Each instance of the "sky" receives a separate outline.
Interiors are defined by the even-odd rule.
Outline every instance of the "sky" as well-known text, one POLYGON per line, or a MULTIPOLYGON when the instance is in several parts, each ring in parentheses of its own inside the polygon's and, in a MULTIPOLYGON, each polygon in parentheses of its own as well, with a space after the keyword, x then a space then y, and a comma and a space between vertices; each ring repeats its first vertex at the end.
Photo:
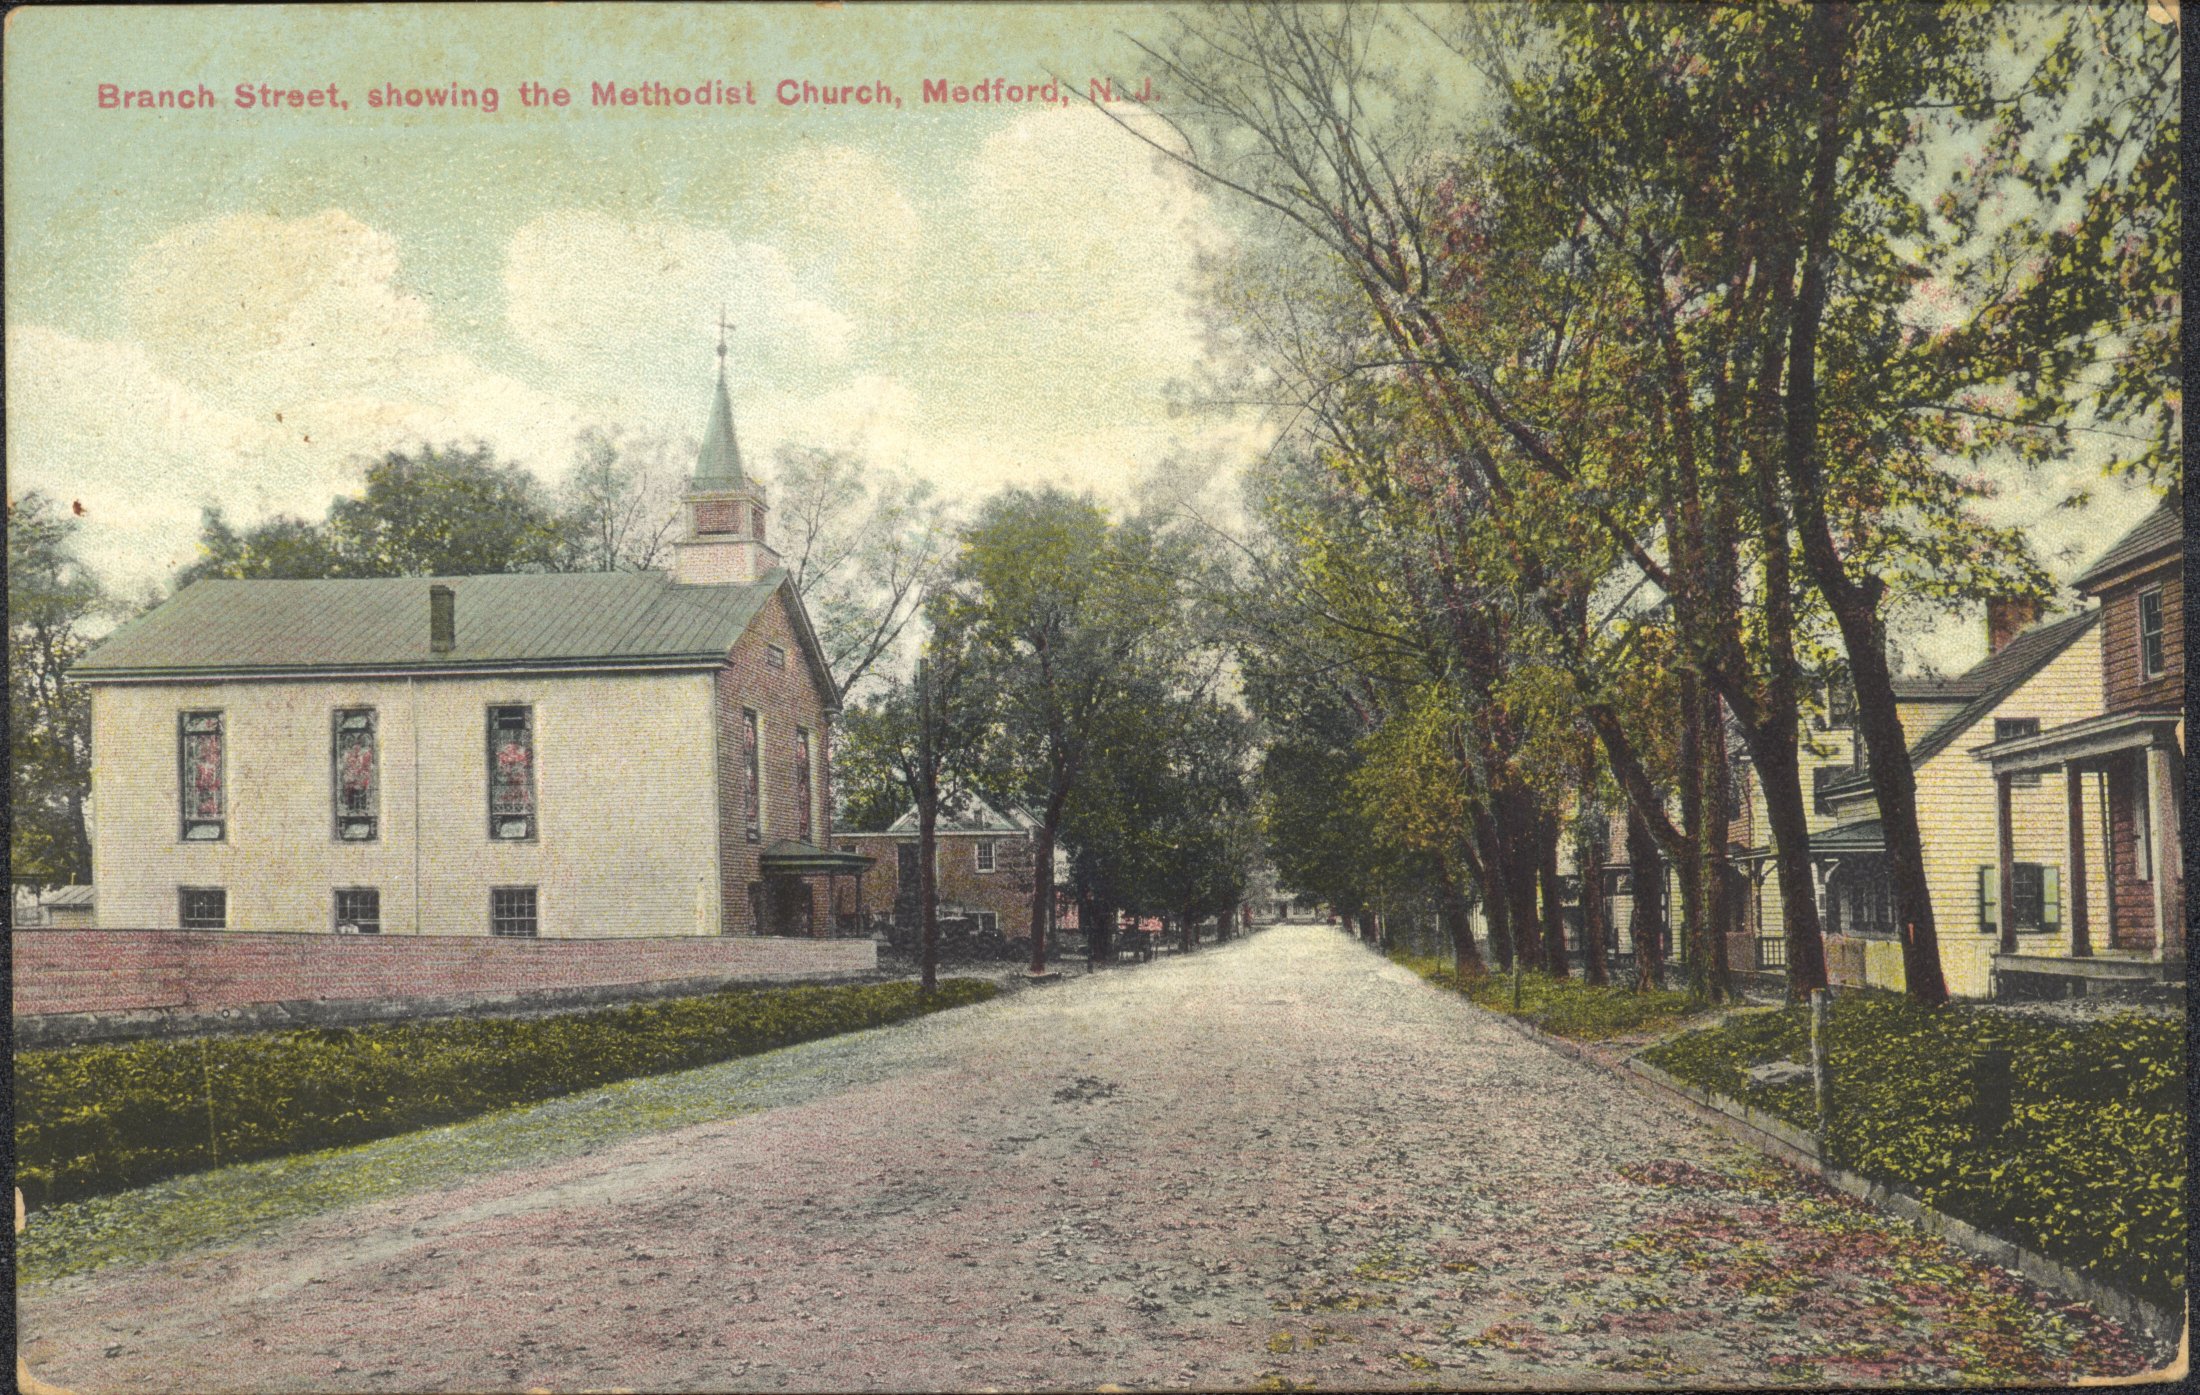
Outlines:
POLYGON ((15 11, 5 54, 9 486, 82 504, 85 559, 126 592, 192 559, 201 507, 219 503, 237 522, 284 510, 315 519, 372 457, 425 440, 480 439, 553 481, 572 461, 574 436, 590 424, 694 438, 705 419, 720 309, 733 324, 727 365, 745 457, 764 466, 781 443, 856 446, 968 498, 1005 483, 1057 482, 1127 502, 1136 472, 1170 454, 1236 461, 1257 444, 1254 425, 1172 413, 1171 386, 1198 372, 1204 348, 1194 269, 1231 236, 1211 197, 1083 102, 924 103, 922 82, 1138 80, 1121 28, 1157 24, 1158 9, 457 7, 386 9, 15 11), (594 107, 593 83, 753 86, 756 106, 594 107), (368 96, 397 88, 497 88, 497 107, 372 109, 368 96), (216 93, 212 109, 102 110, 98 91, 195 89, 216 93), (237 108, 234 88, 334 89, 349 108, 237 108), (780 81, 871 88, 870 105, 780 105, 780 81), (569 90, 570 106, 523 107, 522 81, 569 90))
MULTIPOLYGON (((1127 505, 1142 474, 1171 458, 1228 475, 1264 447, 1268 428, 1248 416, 1180 411, 1182 392, 1212 361, 1199 296, 1201 259, 1230 255, 1243 217, 1082 102, 924 102, 922 84, 1139 82, 1146 75, 1131 39, 1163 33, 1167 12, 1153 6, 434 6, 15 9, 5 42, 7 443, 11 495, 37 488, 82 508, 81 553, 112 587, 136 595, 193 559, 204 506, 247 524, 276 511, 317 519, 373 457, 422 443, 479 439, 554 482, 590 425, 693 439, 705 419, 720 309, 733 324, 727 366, 745 458, 764 467, 781 444, 852 446, 969 500, 1004 484, 1060 483, 1127 505), (755 106, 594 106, 591 84, 753 87, 755 106), (204 109, 102 109, 100 92, 193 91, 202 83, 217 99, 204 109), (334 92, 348 107, 237 106, 238 85, 334 92), (474 91, 476 106, 372 108, 370 92, 456 87, 474 91), (780 82, 871 89, 869 105, 781 104, 780 82), (569 106, 524 106, 523 81, 569 91, 569 106)), ((2054 508, 2073 486, 2099 482, 2083 456, 2012 488, 1989 512, 2031 530, 2045 561, 2067 579, 2145 510, 2145 496, 2102 484, 2091 510, 2054 508)), ((1902 644, 1913 664, 1960 670, 1984 649, 1976 617, 1921 617, 1902 644)))

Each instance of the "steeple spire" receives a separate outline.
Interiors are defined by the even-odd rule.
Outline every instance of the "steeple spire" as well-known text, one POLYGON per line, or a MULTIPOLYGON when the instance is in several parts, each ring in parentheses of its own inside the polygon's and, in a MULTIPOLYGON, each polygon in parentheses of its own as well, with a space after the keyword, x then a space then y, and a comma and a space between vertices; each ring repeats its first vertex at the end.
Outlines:
POLYGON ((744 488, 747 483, 742 466, 733 424, 725 370, 729 325, 722 307, 719 319, 718 368, 715 390, 692 484, 697 489, 731 490, 744 488))

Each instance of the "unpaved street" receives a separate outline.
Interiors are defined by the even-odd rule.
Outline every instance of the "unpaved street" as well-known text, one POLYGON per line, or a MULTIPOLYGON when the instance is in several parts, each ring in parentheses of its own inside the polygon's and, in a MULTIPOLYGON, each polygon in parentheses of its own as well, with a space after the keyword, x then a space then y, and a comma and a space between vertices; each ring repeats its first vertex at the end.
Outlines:
POLYGON ((38 1376, 77 1391, 917 1388, 1748 1384, 2064 1379, 2134 1369, 2140 1355, 2116 1328, 1811 1186, 1596 1070, 1548 1051, 1326 928, 1301 926, 1171 960, 1045 986, 908 1025, 695 1072, 753 1109, 734 1118, 481 1174, 457 1188, 326 1213, 232 1246, 56 1282, 19 1294, 23 1341, 38 1376))

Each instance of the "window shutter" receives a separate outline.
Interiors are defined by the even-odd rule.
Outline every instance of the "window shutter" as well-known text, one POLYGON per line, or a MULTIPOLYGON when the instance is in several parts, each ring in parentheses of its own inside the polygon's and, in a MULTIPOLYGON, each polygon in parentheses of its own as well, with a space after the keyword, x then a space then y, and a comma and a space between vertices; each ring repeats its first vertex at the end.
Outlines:
POLYGON ((1994 934, 1998 932, 1998 867, 1994 865, 1983 865, 1979 867, 1978 888, 1979 917, 1981 933, 1994 934))
POLYGON ((2041 927, 2044 931, 2060 928, 2059 865, 2047 865, 2042 868, 2042 898, 2041 927))

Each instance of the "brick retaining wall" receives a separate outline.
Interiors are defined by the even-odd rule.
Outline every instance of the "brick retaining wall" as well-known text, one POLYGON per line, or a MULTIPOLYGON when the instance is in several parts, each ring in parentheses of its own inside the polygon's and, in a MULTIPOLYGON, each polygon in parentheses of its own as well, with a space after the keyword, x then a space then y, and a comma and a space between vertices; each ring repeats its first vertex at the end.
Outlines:
POLYGON ((747 936, 571 939, 526 939, 479 936, 376 936, 218 931, 69 929, 21 929, 12 933, 13 1013, 17 1021, 60 1015, 178 1013, 196 1016, 282 1003, 495 999, 675 983, 842 978, 876 971, 876 947, 871 941, 747 936))

